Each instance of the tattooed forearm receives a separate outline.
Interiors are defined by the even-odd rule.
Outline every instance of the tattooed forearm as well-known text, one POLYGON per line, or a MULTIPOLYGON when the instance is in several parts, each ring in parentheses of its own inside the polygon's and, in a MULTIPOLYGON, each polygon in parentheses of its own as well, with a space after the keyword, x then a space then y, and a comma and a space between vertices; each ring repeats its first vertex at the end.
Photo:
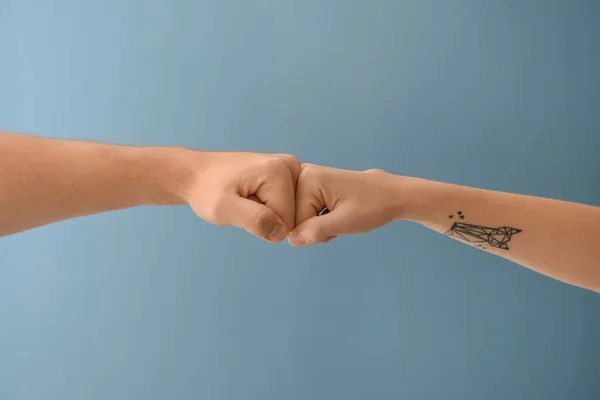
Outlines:
MULTIPOLYGON (((496 228, 470 224, 461 222, 454 222, 450 228, 444 235, 449 236, 468 242, 479 243, 486 243, 490 246, 506 250, 510 249, 507 244, 511 239, 513 235, 521 232, 523 230, 505 226, 496 228)), ((465 216, 462 211, 458 211, 456 216, 462 220, 464 220, 465 216)), ((479 244, 476 246, 486 250, 486 246, 482 244, 479 244)), ((449 215, 449 219, 454 219, 456 215, 449 215)))

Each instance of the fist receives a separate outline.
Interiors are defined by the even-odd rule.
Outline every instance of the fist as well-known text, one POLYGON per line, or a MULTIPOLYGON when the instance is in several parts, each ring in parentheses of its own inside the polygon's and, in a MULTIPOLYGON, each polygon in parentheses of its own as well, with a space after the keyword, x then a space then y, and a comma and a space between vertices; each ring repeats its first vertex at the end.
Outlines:
POLYGON ((399 190, 397 177, 380 170, 356 171, 343 170, 308 164, 303 164, 299 177, 296 195, 296 226, 289 238, 289 243, 293 246, 303 246, 327 242, 339 235, 364 233, 383 226, 395 219, 400 214, 399 190), (319 214, 326 207, 330 212, 319 217, 319 214))
POLYGON ((198 153, 196 162, 197 172, 193 174, 192 183, 186 195, 186 200, 197 215, 209 223, 239 227, 264 240, 275 243, 283 241, 295 224, 295 190, 302 165, 296 157, 284 154, 277 155, 239 152, 198 153))

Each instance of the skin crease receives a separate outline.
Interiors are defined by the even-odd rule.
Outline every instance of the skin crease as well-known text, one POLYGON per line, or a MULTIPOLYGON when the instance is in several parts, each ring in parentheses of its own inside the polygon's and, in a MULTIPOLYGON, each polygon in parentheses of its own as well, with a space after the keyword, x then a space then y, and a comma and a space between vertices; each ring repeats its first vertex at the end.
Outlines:
POLYGON ((239 227, 266 241, 279 244, 287 235, 291 246, 306 246, 327 242, 341 235, 365 233, 397 220, 413 221, 441 233, 448 233, 455 222, 486 227, 490 231, 499 227, 514 232, 502 249, 489 240, 483 244, 458 235, 451 236, 467 244, 567 283, 600 292, 600 249, 596 242, 600 234, 600 208, 557 200, 474 188, 391 174, 380 170, 352 171, 301 163, 293 155, 240 152, 209 152, 167 147, 131 147, 78 141, 50 139, 0 132, 0 237, 66 219, 143 205, 189 205, 200 218, 212 224, 239 227), (326 206, 330 212, 322 216, 317 216, 326 206))

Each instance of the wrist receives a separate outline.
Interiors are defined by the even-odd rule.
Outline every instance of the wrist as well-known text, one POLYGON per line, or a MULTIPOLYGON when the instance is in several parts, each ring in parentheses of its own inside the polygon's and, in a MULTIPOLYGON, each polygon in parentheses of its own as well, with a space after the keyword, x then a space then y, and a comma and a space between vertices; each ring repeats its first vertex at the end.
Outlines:
POLYGON ((440 208, 444 205, 456 203, 455 199, 461 192, 454 190, 455 186, 450 184, 425 179, 409 177, 405 179, 404 184, 399 188, 403 193, 403 204, 402 219, 426 225, 437 219, 440 208))
POLYGON ((184 148, 166 147, 156 147, 154 148, 139 148, 133 157, 138 170, 136 175, 139 177, 144 195, 143 203, 150 205, 179 205, 186 204, 189 190, 194 181, 198 163, 202 157, 202 153, 184 148))
POLYGON ((371 176, 366 179, 376 182, 377 191, 373 194, 379 210, 384 215, 386 220, 393 221, 406 219, 407 213, 409 206, 408 192, 407 188, 410 187, 410 181, 412 178, 394 174, 378 169, 371 169, 364 172, 371 176))
POLYGON ((393 220, 402 220, 414 222, 421 222, 430 207, 432 198, 430 193, 436 182, 418 178, 389 174, 387 185, 392 188, 394 202, 393 213, 393 220))

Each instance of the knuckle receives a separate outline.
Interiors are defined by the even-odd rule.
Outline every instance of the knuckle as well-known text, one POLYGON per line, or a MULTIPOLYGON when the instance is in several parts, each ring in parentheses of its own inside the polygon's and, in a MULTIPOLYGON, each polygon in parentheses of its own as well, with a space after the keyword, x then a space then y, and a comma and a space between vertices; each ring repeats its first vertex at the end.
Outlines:
POLYGON ((278 154, 277 156, 281 159, 288 165, 293 168, 298 170, 301 168, 301 164, 300 160, 296 157, 292 155, 288 154, 278 154))
POLYGON ((363 171, 367 174, 377 176, 382 176, 387 174, 387 172, 381 169, 369 169, 365 171, 363 171))
POLYGON ((262 163, 262 168, 266 171, 270 173, 278 173, 283 170, 287 168, 287 166, 284 160, 279 157, 274 156, 276 157, 269 157, 264 159, 262 163))
POLYGON ((321 168, 315 165, 311 164, 303 164, 302 166, 302 170, 300 176, 305 179, 314 179, 320 177, 321 173, 321 168))
POLYGON ((303 163, 302 165, 302 169, 303 171, 308 170, 315 169, 317 166, 315 164, 309 163, 303 163))

